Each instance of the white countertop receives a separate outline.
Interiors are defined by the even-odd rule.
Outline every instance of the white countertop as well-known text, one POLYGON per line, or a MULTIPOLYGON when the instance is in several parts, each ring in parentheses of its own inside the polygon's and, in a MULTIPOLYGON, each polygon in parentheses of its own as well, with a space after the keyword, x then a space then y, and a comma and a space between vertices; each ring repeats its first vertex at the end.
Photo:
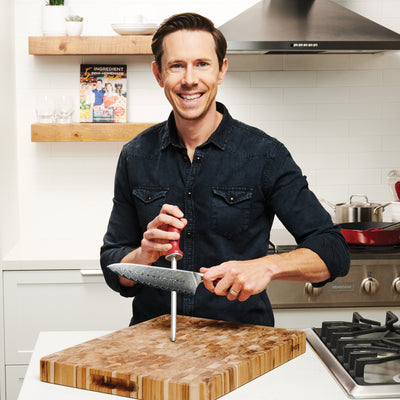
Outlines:
MULTIPOLYGON (((242 400, 246 399, 257 400, 283 400, 287 399, 306 400, 342 400, 349 398, 307 342, 306 353, 282 365, 220 398, 222 400, 242 400)), ((88 331, 86 332, 40 332, 18 400, 101 400, 122 399, 125 397, 117 396, 41 382, 39 378, 41 357, 109 333, 104 331, 88 331)))
POLYGON ((1 269, 5 270, 66 269, 100 269, 100 261, 99 263, 100 253, 101 241, 93 240, 84 241, 52 239, 43 240, 40 239, 36 240, 19 240, 1 261, 0 265, 1 269))

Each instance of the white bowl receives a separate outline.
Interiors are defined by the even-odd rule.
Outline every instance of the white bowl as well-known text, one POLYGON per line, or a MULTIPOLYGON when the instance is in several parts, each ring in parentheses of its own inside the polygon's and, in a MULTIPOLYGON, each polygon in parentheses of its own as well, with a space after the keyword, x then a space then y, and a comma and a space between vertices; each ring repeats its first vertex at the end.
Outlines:
POLYGON ((400 201, 392 201, 391 203, 391 207, 392 221, 395 222, 400 222, 400 201))
POLYGON ((150 35, 154 33, 157 29, 158 25, 154 23, 120 23, 116 24, 111 24, 112 29, 117 33, 121 35, 150 35))

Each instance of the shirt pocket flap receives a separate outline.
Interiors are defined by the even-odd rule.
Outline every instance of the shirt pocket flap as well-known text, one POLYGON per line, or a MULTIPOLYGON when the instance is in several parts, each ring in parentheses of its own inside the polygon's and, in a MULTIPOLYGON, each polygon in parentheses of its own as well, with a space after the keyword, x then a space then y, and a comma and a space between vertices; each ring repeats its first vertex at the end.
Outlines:
POLYGON ((213 188, 213 191, 214 195, 221 197, 227 204, 232 205, 237 204, 252 198, 252 193, 251 189, 247 188, 213 188))
POLYGON ((157 188, 133 188, 132 190, 132 194, 143 202, 147 204, 148 204, 156 200, 161 198, 165 198, 168 191, 169 190, 157 188))

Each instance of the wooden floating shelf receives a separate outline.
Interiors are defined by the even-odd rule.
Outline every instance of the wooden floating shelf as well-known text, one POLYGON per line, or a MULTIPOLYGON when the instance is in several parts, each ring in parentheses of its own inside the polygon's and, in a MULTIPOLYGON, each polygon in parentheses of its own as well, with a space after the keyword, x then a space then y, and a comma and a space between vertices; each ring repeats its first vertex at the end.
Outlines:
POLYGON ((29 37, 29 54, 34 55, 148 55, 152 54, 151 47, 152 35, 130 35, 128 36, 66 36, 62 37, 58 36, 33 36, 29 37))
POLYGON ((125 142, 130 140, 141 132, 155 123, 72 123, 68 124, 46 123, 37 123, 31 125, 31 142, 98 142, 102 141, 107 142, 125 142))

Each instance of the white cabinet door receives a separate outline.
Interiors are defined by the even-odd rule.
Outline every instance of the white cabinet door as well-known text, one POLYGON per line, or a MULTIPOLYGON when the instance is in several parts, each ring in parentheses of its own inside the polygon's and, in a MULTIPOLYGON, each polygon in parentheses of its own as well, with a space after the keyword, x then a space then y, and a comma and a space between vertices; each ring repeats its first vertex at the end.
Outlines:
POLYGON ((33 270, 28 271, 3 271, 4 295, 5 365, 28 364, 32 353, 35 342, 40 331, 63 331, 116 330, 128 326, 131 316, 131 299, 122 297, 107 286, 99 270, 92 275, 88 271, 72 270, 33 270))
POLYGON ((6 369, 6 400, 17 400, 24 378, 28 366, 7 366, 6 369))

